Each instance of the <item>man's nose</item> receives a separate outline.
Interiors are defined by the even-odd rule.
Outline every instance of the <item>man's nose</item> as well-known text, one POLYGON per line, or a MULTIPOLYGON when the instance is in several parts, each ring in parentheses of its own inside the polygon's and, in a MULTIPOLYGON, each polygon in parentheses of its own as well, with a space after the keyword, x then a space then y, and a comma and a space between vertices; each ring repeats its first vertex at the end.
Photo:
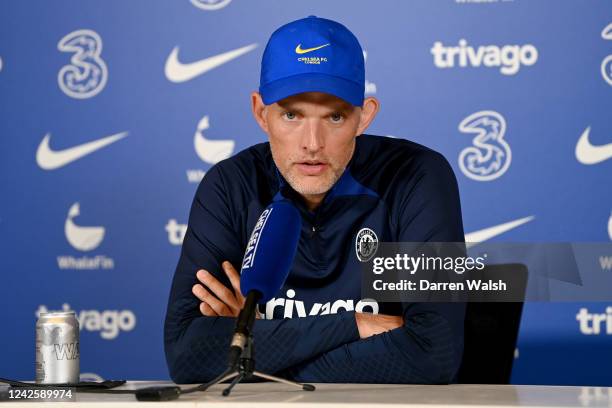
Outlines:
POLYGON ((324 148, 324 142, 325 138, 324 131, 321 121, 317 119, 311 119, 306 121, 305 126, 304 133, 302 137, 302 149, 303 149, 309 152, 316 152, 324 148))

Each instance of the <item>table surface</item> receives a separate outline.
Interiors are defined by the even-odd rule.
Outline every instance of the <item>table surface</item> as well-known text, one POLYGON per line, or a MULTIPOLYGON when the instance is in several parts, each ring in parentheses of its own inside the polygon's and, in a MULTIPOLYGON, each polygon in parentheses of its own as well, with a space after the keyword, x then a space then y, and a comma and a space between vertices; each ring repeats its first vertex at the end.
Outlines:
MULTIPOLYGON (((581 387, 518 385, 397 385, 375 384, 316 384, 317 389, 313 392, 304 391, 287 385, 267 382, 239 384, 228 397, 223 397, 220 392, 226 385, 218 385, 208 391, 183 395, 177 400, 164 402, 163 406, 208 407, 215 405, 226 407, 240 406, 248 408, 293 405, 311 406, 315 404, 328 408, 341 406, 362 407, 388 407, 392 405, 433 408, 442 406, 479 408, 494 407, 603 407, 612 408, 612 387, 581 387)), ((124 407, 133 408, 135 403, 160 406, 160 402, 138 402, 132 394, 102 394, 78 393, 76 402, 66 406, 74 407, 82 405, 99 407, 108 406, 115 408, 124 407)), ((133 389, 163 385, 175 385, 171 382, 159 381, 130 381, 124 385, 114 389, 133 389)), ((2 402, 0 408, 23 407, 24 402, 2 402)), ((37 402, 48 407, 49 402, 37 402)), ((180 387, 187 388, 188 384, 180 387)))

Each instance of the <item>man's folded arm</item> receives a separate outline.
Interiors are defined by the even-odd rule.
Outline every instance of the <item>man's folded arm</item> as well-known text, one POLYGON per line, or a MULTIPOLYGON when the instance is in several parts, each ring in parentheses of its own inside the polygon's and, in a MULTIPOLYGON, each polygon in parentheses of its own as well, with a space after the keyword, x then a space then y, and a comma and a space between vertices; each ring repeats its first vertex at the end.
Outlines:
MULTIPOLYGON (((176 302, 167 315, 165 327, 165 350, 171 378, 178 383, 197 383, 209 381, 227 369, 229 345, 235 324, 235 318, 201 316, 185 318, 195 307, 187 302, 176 302), (186 309, 181 314, 181 306, 186 309)), ((354 341, 359 338, 353 313, 346 312, 340 314, 324 316, 315 316, 295 319, 257 320, 253 332, 257 370, 273 374, 344 344, 354 341)))
MULTIPOLYGON (((167 362, 171 378, 178 383, 206 382, 222 372, 226 368, 229 345, 235 323, 235 318, 203 316, 199 309, 200 301, 192 294, 192 287, 197 283, 196 272, 200 269, 206 269, 231 290, 229 281, 221 269, 221 262, 228 260, 238 267, 244 250, 239 241, 240 231, 233 225, 236 216, 231 214, 224 192, 223 180, 216 166, 208 173, 199 187, 190 212, 189 223, 178 264, 175 273, 169 298, 164 330, 164 342, 167 362)), ((346 312, 336 315, 307 317, 298 319, 270 320, 257 319, 254 330, 257 369, 270 373, 275 373, 342 345, 360 339, 353 312, 346 312)))
POLYGON ((405 323, 402 327, 377 335, 346 344, 287 370, 288 375, 296 381, 313 382, 391 383, 435 384, 452 382, 460 363, 463 343, 463 318, 465 311, 465 305, 461 303, 446 304, 434 303, 416 303, 409 306, 405 313, 405 323))

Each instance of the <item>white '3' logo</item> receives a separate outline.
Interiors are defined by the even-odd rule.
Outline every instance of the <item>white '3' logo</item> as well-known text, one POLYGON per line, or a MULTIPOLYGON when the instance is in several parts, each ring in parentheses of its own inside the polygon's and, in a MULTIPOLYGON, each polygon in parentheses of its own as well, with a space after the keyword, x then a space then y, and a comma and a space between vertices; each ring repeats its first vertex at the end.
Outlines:
POLYGON ((235 144, 234 140, 212 140, 206 139, 203 132, 210 127, 208 115, 204 115, 198 124, 194 137, 194 147, 197 154, 202 161, 212 164, 214 164, 231 156, 233 152, 235 144))
MULTIPOLYGON (((601 64, 601 73, 604 79, 608 84, 612 86, 612 53, 604 59, 601 64)), ((612 22, 603 29, 601 35, 603 39, 608 40, 612 40, 612 22)))
POLYGON ((472 141, 473 145, 462 150, 459 156, 459 166, 463 173, 468 177, 478 181, 488 181, 496 179, 505 173, 509 167, 511 162, 511 151, 508 143, 503 139, 506 131, 506 123, 502 115, 494 111, 479 111, 465 118, 459 125, 459 130, 464 133, 476 134, 472 141))
POLYGON ((70 64, 62 67, 58 74, 58 83, 61 90, 66 94, 71 97, 79 99, 84 99, 92 97, 98 94, 104 87, 107 81, 108 75, 106 64, 100 57, 102 49, 102 41, 100 36, 96 32, 86 29, 80 29, 72 32, 63 37, 58 44, 58 49, 63 52, 69 52, 74 53, 70 60, 70 64))
POLYGON ((97 248, 103 240, 105 233, 105 227, 97 226, 84 227, 74 224, 73 219, 74 218, 80 215, 80 207, 78 201, 70 207, 65 223, 65 235, 69 243, 76 249, 82 251, 88 251, 97 248))

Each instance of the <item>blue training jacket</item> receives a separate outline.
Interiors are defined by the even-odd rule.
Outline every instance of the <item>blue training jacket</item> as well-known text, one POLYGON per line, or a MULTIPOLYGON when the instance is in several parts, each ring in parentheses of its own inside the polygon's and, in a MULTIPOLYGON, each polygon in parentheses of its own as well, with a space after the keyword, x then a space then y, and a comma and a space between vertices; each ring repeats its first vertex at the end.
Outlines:
POLYGON ((235 318, 202 316, 199 301, 192 293, 197 270, 206 269, 229 288, 232 288, 220 265, 226 259, 239 269, 251 231, 264 208, 276 199, 290 199, 302 214, 302 230, 297 252, 287 281, 276 297, 260 308, 266 318, 255 321, 254 332, 256 370, 300 381, 317 382, 410 383, 449 383, 455 380, 462 356, 465 303, 380 303, 370 299, 361 299, 361 271, 355 248, 356 235, 363 227, 373 230, 381 242, 464 242, 464 236, 457 183, 451 167, 442 155, 426 147, 406 140, 361 134, 356 140, 355 152, 345 171, 313 214, 309 212, 280 174, 273 161, 268 143, 255 145, 212 167, 199 186, 192 205, 186 234, 170 292, 164 330, 165 352, 171 378, 178 383, 198 383, 210 381, 227 367, 227 356, 235 318), (360 340, 354 311, 404 315, 404 327, 360 340))

